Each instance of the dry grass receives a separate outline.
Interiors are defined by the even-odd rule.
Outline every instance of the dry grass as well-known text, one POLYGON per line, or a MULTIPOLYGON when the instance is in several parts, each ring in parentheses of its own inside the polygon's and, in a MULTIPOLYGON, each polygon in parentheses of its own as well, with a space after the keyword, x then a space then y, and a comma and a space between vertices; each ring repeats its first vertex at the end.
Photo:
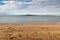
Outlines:
POLYGON ((0 40, 60 40, 60 23, 29 23, 27 24, 0 24, 0 40))

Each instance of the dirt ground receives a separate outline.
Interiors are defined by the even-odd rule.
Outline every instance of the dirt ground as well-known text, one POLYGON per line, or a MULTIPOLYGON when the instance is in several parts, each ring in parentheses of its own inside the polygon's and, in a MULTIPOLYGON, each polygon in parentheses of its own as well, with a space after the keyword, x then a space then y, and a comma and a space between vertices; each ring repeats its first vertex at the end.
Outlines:
POLYGON ((22 24, 21 23, 19 24, 0 24, 0 40, 60 40, 60 23, 28 23, 24 24, 26 23, 22 24))

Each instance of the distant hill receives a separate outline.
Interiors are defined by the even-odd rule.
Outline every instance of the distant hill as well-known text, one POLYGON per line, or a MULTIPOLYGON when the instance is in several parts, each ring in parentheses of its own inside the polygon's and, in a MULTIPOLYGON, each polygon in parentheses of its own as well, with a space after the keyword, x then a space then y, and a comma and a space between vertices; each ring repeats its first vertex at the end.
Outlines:
POLYGON ((20 15, 23 16, 38 16, 36 15, 31 14, 28 14, 24 15, 20 15))
POLYGON ((60 15, 42 15, 30 14, 18 15, 11 14, 5 13, 0 13, 0 17, 3 16, 14 16, 18 17, 19 16, 36 16, 47 17, 51 17, 60 16, 60 15))

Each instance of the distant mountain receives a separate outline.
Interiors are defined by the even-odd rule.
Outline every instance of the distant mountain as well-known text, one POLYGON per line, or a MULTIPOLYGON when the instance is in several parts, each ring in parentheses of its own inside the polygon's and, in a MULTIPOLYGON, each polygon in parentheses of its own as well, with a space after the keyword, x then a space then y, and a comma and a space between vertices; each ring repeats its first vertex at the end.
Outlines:
POLYGON ((21 16, 38 16, 36 15, 31 14, 28 14, 24 15, 21 16))
POLYGON ((19 15, 22 16, 58 16, 56 15, 39 15, 31 14, 27 14, 25 15, 19 15))

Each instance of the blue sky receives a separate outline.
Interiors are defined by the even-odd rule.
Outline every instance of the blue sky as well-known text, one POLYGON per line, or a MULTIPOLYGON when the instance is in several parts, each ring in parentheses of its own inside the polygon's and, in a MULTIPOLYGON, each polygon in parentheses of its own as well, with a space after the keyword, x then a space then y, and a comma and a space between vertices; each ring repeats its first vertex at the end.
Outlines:
POLYGON ((30 14, 43 15, 60 15, 60 0, 17 0, 13 1, 15 0, 9 1, 0 0, 0 15, 19 15, 30 14))

